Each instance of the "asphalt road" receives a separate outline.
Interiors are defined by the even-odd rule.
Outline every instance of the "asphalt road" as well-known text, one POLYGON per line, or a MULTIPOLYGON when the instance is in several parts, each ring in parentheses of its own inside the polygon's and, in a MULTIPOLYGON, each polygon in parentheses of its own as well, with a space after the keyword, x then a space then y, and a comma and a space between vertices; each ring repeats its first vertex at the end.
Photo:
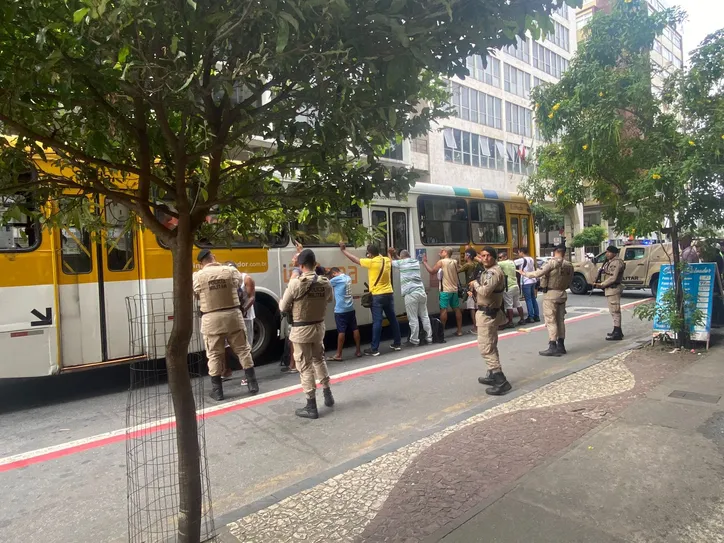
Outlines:
MULTIPOLYGON (((329 363, 331 376, 341 376, 333 387, 337 404, 331 411, 320 404, 321 418, 315 422, 296 418, 293 411, 303 403, 302 393, 289 388, 299 384, 298 376, 280 373, 276 363, 258 368, 261 393, 250 406, 237 378, 226 386, 228 409, 218 410, 207 418, 205 424, 214 513, 221 516, 274 492, 394 442, 408 438, 491 400, 476 380, 485 370, 472 336, 453 338, 449 329, 447 344, 408 349, 374 358, 353 359, 329 363)), ((30 381, 0 382, 0 484, 4 494, 0 511, 0 532, 3 540, 29 543, 116 542, 127 541, 126 470, 126 412, 128 395, 129 369, 124 367, 30 381)), ((568 310, 567 357, 542 359, 536 353, 547 345, 547 334, 542 326, 513 330, 501 338, 500 349, 504 370, 514 387, 534 386, 536 382, 588 357, 600 356, 618 346, 603 339, 612 326, 602 294, 570 296, 568 310)), ((651 325, 633 318, 633 308, 626 308, 623 319, 626 341, 649 338, 651 325)), ((649 291, 625 293, 621 304, 640 302, 649 296, 649 291)))

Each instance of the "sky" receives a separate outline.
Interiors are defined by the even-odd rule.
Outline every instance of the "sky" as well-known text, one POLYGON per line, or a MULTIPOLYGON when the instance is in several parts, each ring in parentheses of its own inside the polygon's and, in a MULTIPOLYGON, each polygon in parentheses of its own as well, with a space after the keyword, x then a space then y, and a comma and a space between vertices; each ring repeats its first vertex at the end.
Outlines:
POLYGON ((684 55, 687 60, 692 50, 696 48, 707 35, 721 28, 724 28, 724 0, 668 0, 669 5, 677 5, 684 9, 688 15, 688 19, 684 22, 683 29, 683 39, 684 55))

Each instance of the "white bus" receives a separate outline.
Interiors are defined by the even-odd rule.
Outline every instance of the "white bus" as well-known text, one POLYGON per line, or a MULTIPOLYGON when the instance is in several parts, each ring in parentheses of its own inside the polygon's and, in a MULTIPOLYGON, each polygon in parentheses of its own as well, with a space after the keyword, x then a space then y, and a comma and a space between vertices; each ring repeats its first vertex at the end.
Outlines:
MULTIPOLYGON (((142 357, 130 345, 126 300, 128 296, 171 292, 171 252, 161 246, 148 229, 130 233, 111 228, 98 239, 79 229, 42 230, 25 216, 0 229, 0 353, 0 378, 43 376, 133 361, 142 357)), ((439 249, 447 245, 463 249, 469 244, 479 248, 487 244, 499 249, 528 246, 534 256, 533 221, 527 201, 520 196, 493 191, 418 183, 405 201, 376 200, 368 207, 349 211, 366 226, 387 225, 383 248, 406 249, 419 258, 426 251, 431 265, 437 260, 439 249)), ((295 247, 288 230, 269 248, 247 242, 213 249, 219 261, 234 261, 242 271, 252 274, 257 286, 253 353, 258 358, 282 335, 278 303, 290 276, 295 247)), ((345 258, 338 246, 339 237, 312 223, 290 229, 302 244, 314 250, 321 266, 342 268, 352 279, 356 305, 364 292, 368 273, 345 258)), ((121 204, 100 200, 107 222, 125 223, 126 210, 121 204)), ((431 313, 438 313, 438 280, 423 272, 431 313)), ((360 325, 371 324, 370 311, 357 304, 357 318, 360 325)), ((404 314, 404 306, 397 288, 395 306, 399 315, 404 314)), ((334 330, 333 308, 330 304, 326 329, 334 330)), ((357 255, 363 256, 364 249, 355 249, 357 255)))

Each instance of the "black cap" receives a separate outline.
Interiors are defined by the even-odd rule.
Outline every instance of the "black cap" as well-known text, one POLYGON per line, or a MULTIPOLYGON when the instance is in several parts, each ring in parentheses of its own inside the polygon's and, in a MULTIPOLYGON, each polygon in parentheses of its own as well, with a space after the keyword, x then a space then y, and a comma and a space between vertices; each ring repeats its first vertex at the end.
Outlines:
POLYGON ((497 260, 498 256, 498 251, 492 247, 490 246, 484 246, 481 252, 483 252, 483 251, 488 253, 497 260))
POLYGON ((554 247, 554 251, 566 252, 567 250, 565 244, 561 244, 554 247))
POLYGON ((201 262, 206 259, 211 255, 211 251, 208 249, 202 249, 199 253, 197 257, 197 262, 201 262))
POLYGON ((610 252, 614 254, 619 254, 620 250, 618 247, 611 245, 609 245, 606 250, 606 252, 610 252))

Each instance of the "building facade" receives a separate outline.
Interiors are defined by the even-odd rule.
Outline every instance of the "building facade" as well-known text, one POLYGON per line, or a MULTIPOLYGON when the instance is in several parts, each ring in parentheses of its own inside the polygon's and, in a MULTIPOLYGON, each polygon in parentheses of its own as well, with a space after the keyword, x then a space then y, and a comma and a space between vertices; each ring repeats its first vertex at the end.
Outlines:
MULTIPOLYGON (((438 184, 516 193, 520 184, 533 169, 528 160, 540 139, 537 135, 530 92, 537 85, 557 82, 577 49, 575 10, 565 5, 553 15, 554 31, 542 39, 534 40, 529 36, 524 40, 519 38, 516 45, 492 52, 484 59, 478 55, 467 58, 468 77, 450 79, 449 86, 455 115, 442 121, 425 136, 391 148, 385 156, 389 161, 403 163, 420 173, 418 181, 438 184)), ((536 236, 540 254, 550 254, 554 242, 559 243, 564 235, 568 237, 581 226, 583 218, 581 206, 567 217, 564 225, 554 231, 536 236)))
MULTIPOLYGON (((662 34, 655 39, 651 57, 655 69, 652 79, 652 89, 655 94, 660 94, 665 79, 668 74, 683 67, 684 61, 684 55, 681 29, 667 27, 662 34)), ((603 216, 602 209, 598 202, 592 199, 584 202, 583 208, 584 226, 601 225, 609 231, 609 239, 601 244, 601 250, 608 244, 622 246, 630 239, 625 236, 616 233, 603 216)), ((607 12, 611 9, 611 0, 592 0, 584 2, 583 6, 576 12, 577 28, 577 40, 580 42, 585 39, 585 28, 594 14, 600 11, 607 12)), ((672 6, 664 0, 647 0, 649 11, 660 11, 672 6)))

